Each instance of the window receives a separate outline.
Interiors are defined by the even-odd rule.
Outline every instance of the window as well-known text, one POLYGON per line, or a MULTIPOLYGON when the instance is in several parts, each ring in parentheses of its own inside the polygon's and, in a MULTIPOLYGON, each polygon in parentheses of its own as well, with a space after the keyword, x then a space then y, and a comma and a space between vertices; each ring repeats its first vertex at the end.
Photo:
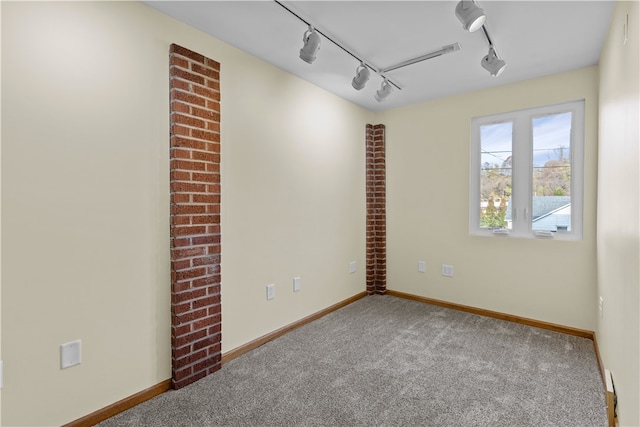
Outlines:
POLYGON ((470 233, 474 235, 491 235, 578 240, 582 238, 583 150, 584 101, 568 103, 472 119, 470 182, 470 233))

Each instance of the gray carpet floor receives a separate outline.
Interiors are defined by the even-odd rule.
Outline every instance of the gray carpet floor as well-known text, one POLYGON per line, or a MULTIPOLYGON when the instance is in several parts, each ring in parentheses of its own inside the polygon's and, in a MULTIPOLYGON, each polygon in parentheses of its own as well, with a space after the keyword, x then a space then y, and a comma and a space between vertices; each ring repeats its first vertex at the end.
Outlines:
POLYGON ((585 339, 389 296, 369 296, 264 345, 225 364, 220 371, 178 391, 170 391, 101 423, 101 427, 132 426, 497 426, 607 426, 604 393, 592 341, 585 339))

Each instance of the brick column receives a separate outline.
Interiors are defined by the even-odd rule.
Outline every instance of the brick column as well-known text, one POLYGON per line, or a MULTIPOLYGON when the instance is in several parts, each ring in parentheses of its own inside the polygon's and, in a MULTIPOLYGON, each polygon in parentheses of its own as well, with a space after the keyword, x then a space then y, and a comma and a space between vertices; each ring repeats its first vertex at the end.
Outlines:
POLYGON ((381 124, 375 125, 367 124, 366 129, 366 202, 367 206, 366 253, 367 264, 366 275, 366 286, 368 294, 384 294, 386 290, 386 175, 385 152, 385 126, 381 124))
POLYGON ((189 384, 219 369, 221 365, 221 330, 220 257, 221 251, 220 228, 220 102, 219 63, 173 43, 170 48, 170 206, 171 278, 172 354, 172 385, 177 389, 189 384))

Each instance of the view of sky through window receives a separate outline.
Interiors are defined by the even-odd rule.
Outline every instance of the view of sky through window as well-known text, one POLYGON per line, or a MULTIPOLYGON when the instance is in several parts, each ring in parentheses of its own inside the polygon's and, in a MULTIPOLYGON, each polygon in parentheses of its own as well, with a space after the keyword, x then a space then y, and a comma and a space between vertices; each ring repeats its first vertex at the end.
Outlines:
POLYGON ((481 165, 491 165, 496 164, 501 165, 509 159, 512 154, 512 139, 513 127, 512 122, 499 123, 481 126, 481 165))
MULTIPOLYGON (((571 181, 571 130, 572 112, 565 112, 539 116, 530 118, 532 142, 530 147, 532 175, 531 189, 532 229, 537 230, 557 231, 570 229, 571 181), (551 214, 551 218, 542 218, 551 214)), ((511 229, 512 224, 510 207, 513 185, 514 121, 506 121, 480 125, 480 193, 481 197, 480 226, 484 228, 504 228, 511 229)), ((527 148, 519 146, 515 149, 517 155, 518 151, 527 148)))
POLYGON ((567 113, 548 115, 532 119, 534 144, 533 151, 533 167, 544 167, 547 162, 554 160, 566 159, 570 161, 571 121, 571 112, 567 113))
POLYGON ((507 204, 512 192, 512 184, 513 122, 507 122, 487 124, 480 127, 480 150, 481 162, 480 193, 481 197, 480 224, 482 228, 512 228, 506 218, 507 204))

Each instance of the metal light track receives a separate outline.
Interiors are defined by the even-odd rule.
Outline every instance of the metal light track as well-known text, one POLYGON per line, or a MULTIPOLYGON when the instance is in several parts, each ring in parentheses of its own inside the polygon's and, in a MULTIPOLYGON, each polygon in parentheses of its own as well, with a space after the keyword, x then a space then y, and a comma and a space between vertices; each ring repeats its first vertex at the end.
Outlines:
POLYGON ((362 57, 335 40, 335 39, 324 32, 314 25, 313 25, 307 20, 302 17, 288 7, 277 0, 273 1, 303 22, 307 25, 313 27, 318 33, 351 56, 360 62, 385 79, 391 84, 398 89, 402 91, 402 87, 391 79, 384 75, 385 74, 381 70, 374 66, 368 61, 362 58, 362 57))
POLYGON ((426 54, 400 63, 396 65, 385 68, 381 72, 385 73, 420 62, 440 56, 457 51, 461 49, 461 44, 457 42, 449 45, 444 46, 440 49, 426 54))
MULTIPOLYGON (((458 42, 445 46, 441 49, 420 56, 383 69, 376 67, 361 56, 337 41, 326 33, 314 26, 308 21, 283 4, 278 0, 273 0, 275 2, 308 26, 312 26, 320 34, 335 45, 385 79, 397 89, 402 90, 402 87, 384 74, 410 65, 460 50, 461 46, 458 42)), ((485 29, 485 34, 488 39, 488 35, 485 29)))

